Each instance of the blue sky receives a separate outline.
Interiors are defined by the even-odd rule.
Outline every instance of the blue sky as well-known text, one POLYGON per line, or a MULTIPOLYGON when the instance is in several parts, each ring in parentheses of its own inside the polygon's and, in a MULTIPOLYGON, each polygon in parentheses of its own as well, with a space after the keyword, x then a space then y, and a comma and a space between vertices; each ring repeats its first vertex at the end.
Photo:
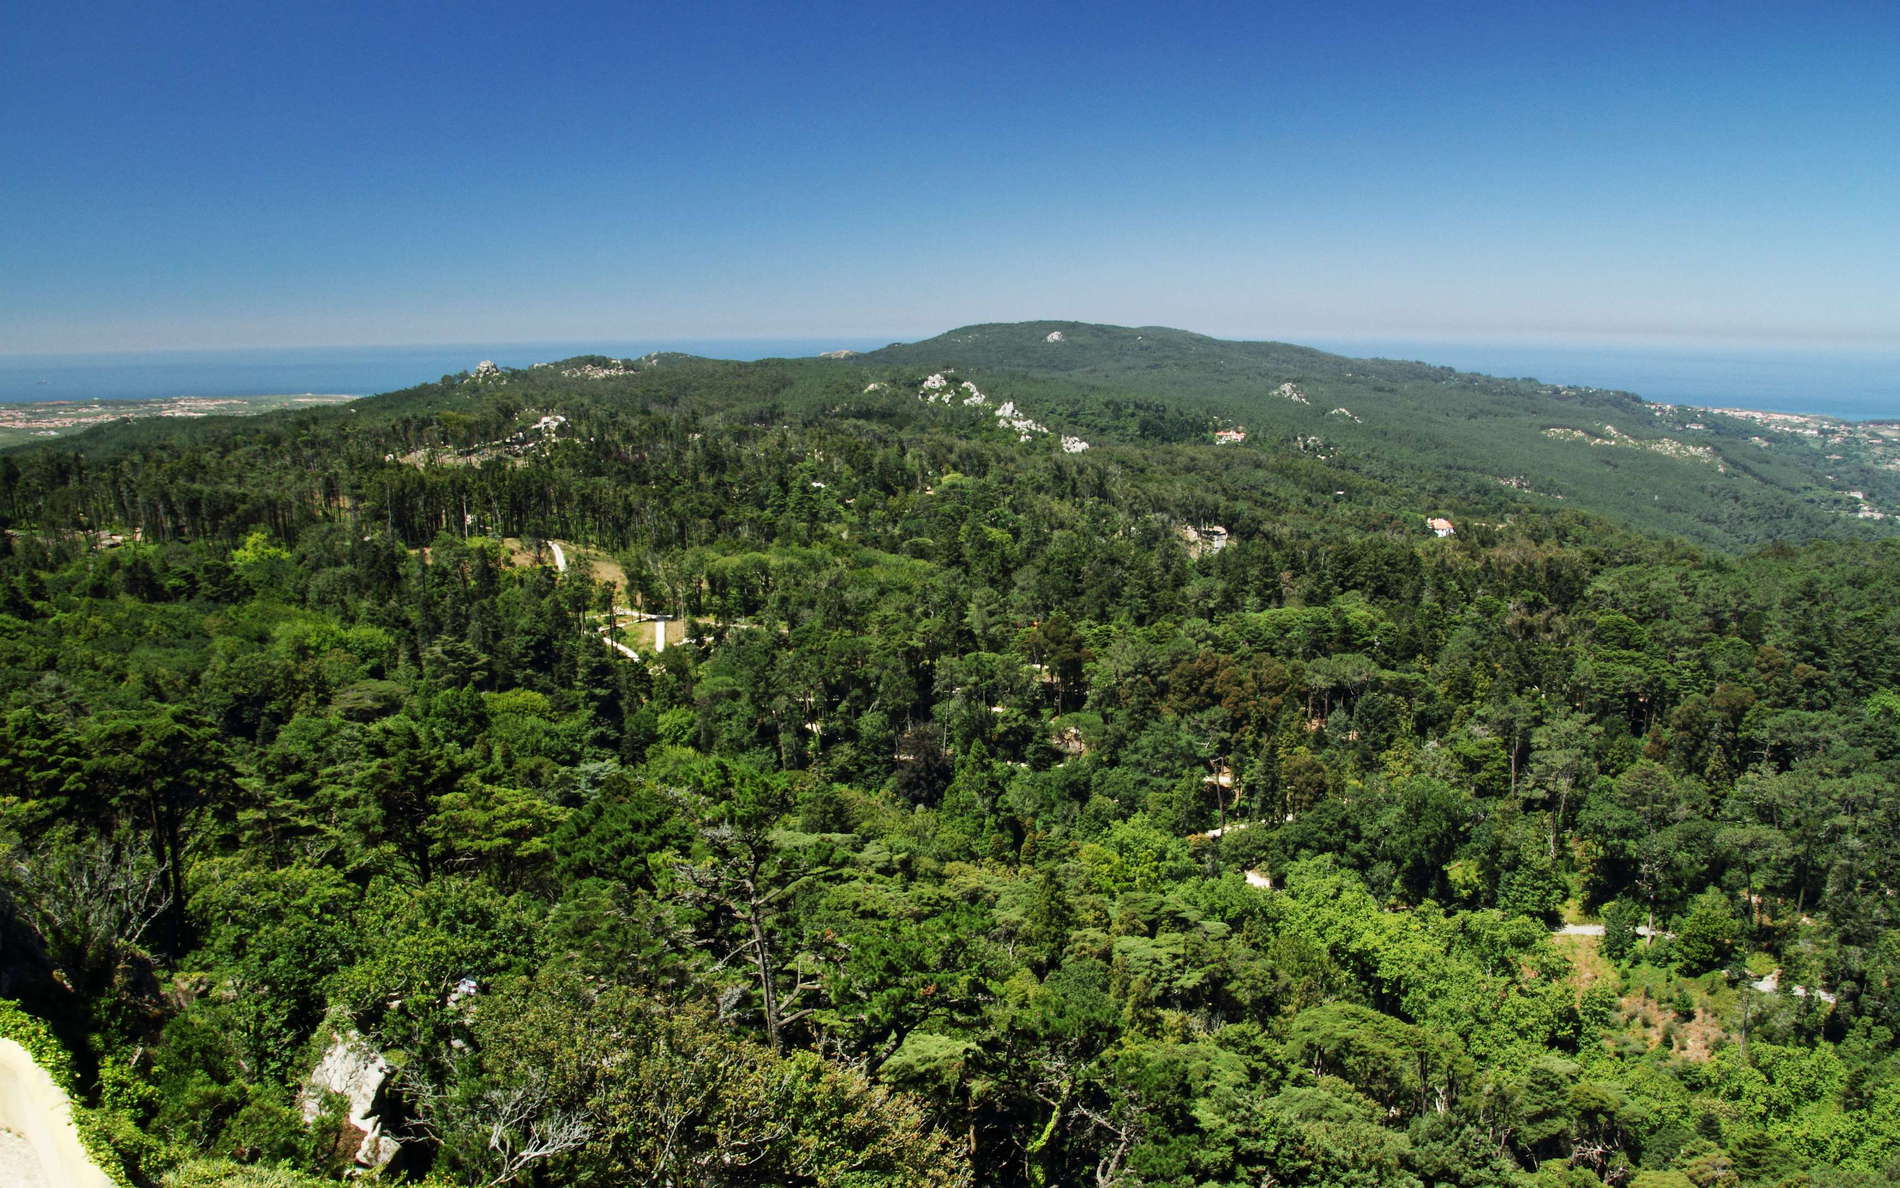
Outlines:
POLYGON ((0 353, 581 338, 921 336, 973 321, 1052 317, 1177 326, 1236 336, 1746 339, 1900 345, 1900 5, 1647 3, 949 4, 86 3, 20 0, 0 46, 0 353))

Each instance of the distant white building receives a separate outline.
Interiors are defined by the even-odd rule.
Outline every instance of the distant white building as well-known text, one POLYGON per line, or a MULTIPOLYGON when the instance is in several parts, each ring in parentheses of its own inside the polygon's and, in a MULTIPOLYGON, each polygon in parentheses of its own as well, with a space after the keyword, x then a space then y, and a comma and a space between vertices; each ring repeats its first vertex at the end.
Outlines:
POLYGON ((1246 440, 1247 434, 1243 428, 1237 428, 1230 429, 1220 429, 1215 431, 1213 437, 1218 444, 1237 444, 1246 440))
POLYGON ((1448 519, 1440 517, 1427 518, 1427 524, 1437 537, 1442 538, 1451 536, 1455 534, 1455 528, 1452 522, 1448 519))

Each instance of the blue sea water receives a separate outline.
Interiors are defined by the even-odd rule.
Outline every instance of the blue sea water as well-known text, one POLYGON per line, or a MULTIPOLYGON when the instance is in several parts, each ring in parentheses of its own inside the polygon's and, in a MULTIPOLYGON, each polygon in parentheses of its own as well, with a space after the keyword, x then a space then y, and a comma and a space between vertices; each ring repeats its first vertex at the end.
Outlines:
MULTIPOLYGON (((515 367, 587 353, 633 358, 660 349, 728 359, 807 356, 834 349, 872 350, 889 340, 841 339, 722 339, 464 344, 393 347, 179 351, 90 355, 0 355, 0 402, 313 393, 365 395, 402 388, 468 369, 484 359, 515 367)), ((1859 420, 1900 418, 1900 350, 1544 344, 1467 340, 1307 339, 1305 344, 1347 355, 1411 359, 1494 375, 1626 390, 1656 402, 1828 415, 1859 420)))
POLYGON ((676 351, 729 360, 808 356, 835 349, 868 350, 886 345, 890 339, 696 339, 655 341, 456 344, 396 347, 255 349, 208 351, 171 351, 85 355, 0 355, 0 402, 301 394, 366 395, 401 389, 473 368, 479 361, 490 360, 510 368, 586 354, 633 358, 655 351, 676 351))
POLYGON ((1463 340, 1332 339, 1306 341, 1304 345, 1352 356, 1414 360, 1507 378, 1533 378, 1549 383, 1629 391, 1654 402, 1832 416, 1848 420, 1900 419, 1900 349, 1798 347, 1546 344, 1463 340))

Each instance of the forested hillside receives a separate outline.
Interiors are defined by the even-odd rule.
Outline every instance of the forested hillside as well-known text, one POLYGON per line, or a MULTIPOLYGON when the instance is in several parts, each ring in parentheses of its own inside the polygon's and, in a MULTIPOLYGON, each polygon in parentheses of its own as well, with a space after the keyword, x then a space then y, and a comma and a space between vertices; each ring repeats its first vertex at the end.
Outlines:
POLYGON ((139 422, 0 456, 0 988, 67 1048, 99 1157, 130 1184, 308 1186, 373 1166, 385 1181, 472 1185, 1734 1185, 1880 1185, 1900 1176, 1900 800, 1900 539, 1829 504, 1805 455, 1669 430, 1708 456, 1550 436, 1555 407, 1583 430, 1660 440, 1662 413, 1631 398, 1162 332, 1041 323, 970 330, 854 358, 736 364, 668 355, 474 371, 340 408, 186 425, 139 422))

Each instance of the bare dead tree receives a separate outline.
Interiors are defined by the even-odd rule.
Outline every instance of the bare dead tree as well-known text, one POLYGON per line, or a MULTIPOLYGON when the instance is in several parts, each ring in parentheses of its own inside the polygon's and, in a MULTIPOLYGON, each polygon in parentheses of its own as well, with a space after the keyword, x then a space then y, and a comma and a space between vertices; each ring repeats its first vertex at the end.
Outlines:
POLYGON ((17 845, 0 854, 0 887, 44 941, 49 954, 69 975, 87 979, 111 969, 125 952, 138 950, 144 937, 173 904, 169 871, 145 847, 109 837, 75 841, 69 836, 56 836, 31 847, 17 845))
POLYGON ((483 1188, 500 1188, 521 1178, 533 1165, 584 1146, 595 1137, 596 1127, 584 1111, 557 1104, 545 1073, 538 1071, 509 1086, 489 1088, 467 1097, 446 1091, 412 1069, 398 1077, 402 1093, 411 1101, 416 1127, 438 1146, 469 1150, 479 1137, 493 1171, 483 1181, 483 1188))
POLYGON ((496 1188, 515 1181, 535 1163, 581 1147, 594 1137, 594 1125, 579 1111, 551 1106, 544 1075, 522 1084, 488 1091, 482 1098, 491 1111, 486 1147, 496 1160, 497 1170, 485 1183, 484 1188, 496 1188))

